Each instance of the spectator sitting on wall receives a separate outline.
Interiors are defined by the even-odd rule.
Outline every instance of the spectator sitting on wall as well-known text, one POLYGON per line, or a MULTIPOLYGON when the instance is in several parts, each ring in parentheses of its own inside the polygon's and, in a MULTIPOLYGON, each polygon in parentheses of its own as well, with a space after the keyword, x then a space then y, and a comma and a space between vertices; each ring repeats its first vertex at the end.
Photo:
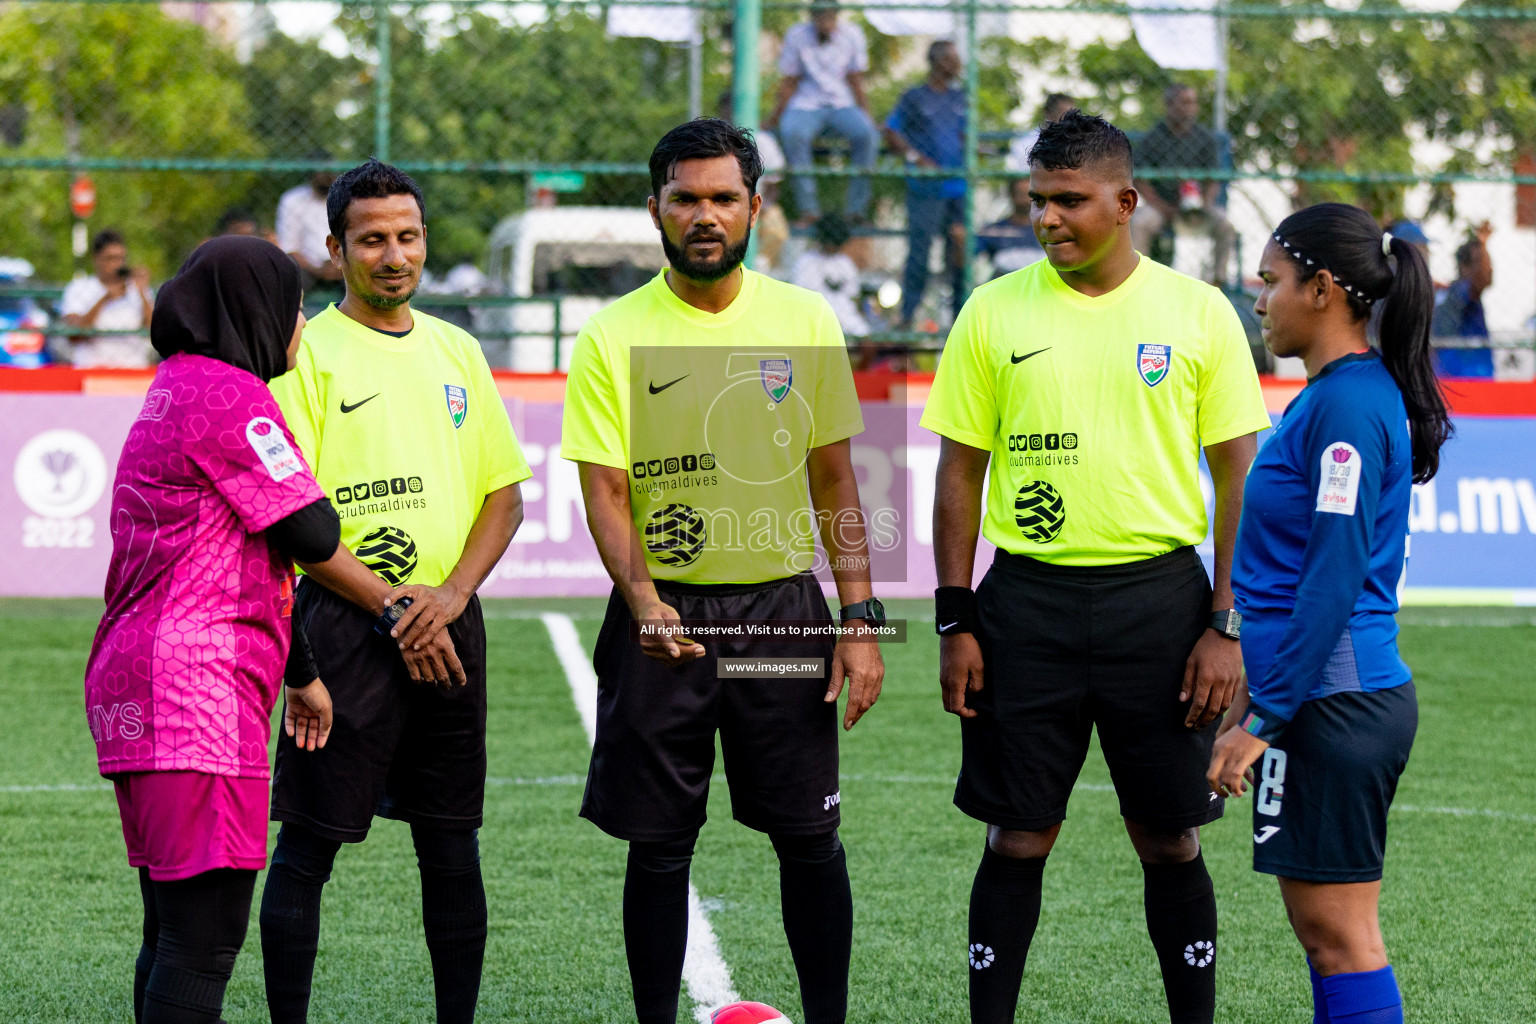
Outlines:
MULTIPOLYGON (((1027 177, 1029 170, 1029 153, 1040 135, 1038 126, 1023 134, 1013 137, 1004 160, 1004 166, 1007 171, 1027 177)), ((1051 93, 1046 98, 1041 109, 1041 121, 1046 123, 1054 121, 1078 106, 1072 97, 1062 93, 1051 93)))
MULTIPOLYGON (((963 168, 965 155, 964 142, 967 101, 965 91, 955 84, 963 68, 955 43, 942 39, 931 44, 928 51, 929 74, 923 83, 904 92, 885 124, 885 136, 892 149, 905 155, 907 163, 925 168, 963 168)), ((945 239, 946 261, 950 271, 952 312, 957 315, 966 297, 963 284, 966 182, 963 178, 923 178, 908 178, 906 192, 908 252, 904 271, 900 329, 910 329, 911 321, 924 296, 928 280, 930 251, 935 235, 945 239)))
MULTIPOLYGON (((146 267, 130 267, 124 238, 118 231, 107 229, 96 234, 91 246, 94 275, 75 279, 65 288, 60 305, 63 322, 69 326, 111 330, 138 331, 150 325, 154 300, 146 267)), ((150 364, 150 341, 146 335, 126 333, 78 335, 70 336, 70 361, 79 368, 147 368, 150 364)))
POLYGON ((815 248, 808 249, 798 257, 793 266, 791 283, 815 291, 824 296, 836 315, 845 336, 860 337, 870 334, 868 323, 859 309, 860 283, 859 269, 851 257, 842 251, 851 236, 845 221, 835 213, 821 216, 814 227, 815 248))
MULTIPOLYGON (((1489 335, 1481 296, 1493 282, 1493 270, 1486 242, 1494 229, 1486 220, 1476 229, 1475 237, 1459 247, 1456 253, 1458 277, 1449 287, 1434 313, 1431 331, 1435 338, 1488 339, 1489 335)), ((1437 349, 1440 372, 1446 376, 1469 377, 1493 377, 1492 351, 1486 347, 1447 347, 1437 349)))
POLYGON ((994 278, 1023 268, 1043 258, 1045 254, 1035 235, 1031 219, 1031 204, 1028 178, 1018 178, 1009 183, 1011 211, 1009 216, 985 227, 977 234, 977 251, 991 259, 994 278))
MULTIPOLYGON (((1211 283, 1226 283, 1235 234, 1221 201, 1221 181, 1161 178, 1155 181, 1137 180, 1135 184, 1141 198, 1131 224, 1135 248, 1144 255, 1150 254, 1157 236, 1177 221, 1196 224, 1210 233, 1214 244, 1211 283)), ((1221 163, 1220 147, 1214 134, 1198 123, 1199 99, 1193 86, 1175 83, 1164 91, 1165 118, 1147 132, 1136 147, 1134 158, 1136 169, 1220 170, 1221 163)))
MULTIPOLYGON (((809 168, 814 141, 824 130, 846 140, 851 147, 853 167, 866 170, 873 167, 879 138, 870 114, 864 79, 869 66, 866 39, 858 26, 840 21, 838 0, 812 0, 809 22, 798 23, 786 30, 779 60, 780 80, 775 108, 763 127, 778 131, 791 169, 809 168)), ((815 178, 797 174, 793 180, 799 226, 810 226, 821 214, 815 178)), ((845 218, 855 222, 864 220, 872 191, 868 177, 849 179, 844 204, 845 218)))
POLYGON ((332 264, 326 245, 329 229, 326 202, 328 192, 337 175, 330 171, 316 171, 308 182, 290 189, 282 194, 277 208, 275 222, 277 245, 294 258, 299 266, 305 289, 311 288, 318 282, 340 282, 341 270, 332 264))

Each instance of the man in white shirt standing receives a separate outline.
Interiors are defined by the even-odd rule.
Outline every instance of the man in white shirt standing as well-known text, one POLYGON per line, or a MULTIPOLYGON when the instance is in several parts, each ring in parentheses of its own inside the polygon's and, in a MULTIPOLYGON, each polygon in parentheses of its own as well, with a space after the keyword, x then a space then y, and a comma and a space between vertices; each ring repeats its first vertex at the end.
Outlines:
MULTIPOLYGON (((864 79, 869 66, 866 39, 858 26, 840 21, 838 0, 812 0, 809 22, 798 23, 786 31, 779 61, 780 80, 775 109, 763 127, 778 130, 791 169, 802 169, 811 165, 813 142, 825 130, 846 140, 851 148, 854 168, 872 169, 879 137, 870 114, 864 79)), ((796 174, 793 181, 800 226, 809 226, 821 216, 816 179, 796 174)), ((872 192, 868 178, 850 178, 844 202, 844 218, 853 223, 863 222, 872 192)))
POLYGON ((294 258, 301 271, 304 286, 307 290, 318 282, 336 282, 341 280, 341 272, 331 261, 326 244, 329 228, 326 201, 329 189, 338 175, 329 171, 316 171, 308 182, 288 190, 280 197, 275 220, 275 230, 279 247, 294 258))
MULTIPOLYGON (((92 244, 94 276, 77 278, 66 287, 61 300, 60 310, 65 325, 103 330, 138 331, 149 326, 154 302, 146 267, 129 267, 125 241, 119 232, 109 229, 97 233, 92 244)), ((89 369, 106 368, 143 369, 150 365, 150 342, 146 334, 95 334, 70 336, 71 361, 76 367, 89 369)))

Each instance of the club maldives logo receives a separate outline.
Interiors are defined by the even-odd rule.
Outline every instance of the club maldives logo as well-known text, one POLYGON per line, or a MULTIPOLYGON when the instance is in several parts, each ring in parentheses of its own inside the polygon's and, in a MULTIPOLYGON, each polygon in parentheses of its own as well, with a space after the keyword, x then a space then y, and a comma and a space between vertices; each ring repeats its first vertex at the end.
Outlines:
POLYGON ((788 359, 766 359, 759 361, 761 382, 766 392, 773 402, 780 403, 787 397, 792 385, 792 362, 788 359))
POLYGON ((467 415, 467 393, 463 387, 452 385, 445 385, 446 398, 448 410, 453 423, 456 429, 461 427, 467 415))
POLYGON ((58 519, 68 519, 82 515, 94 506, 103 494, 107 481, 106 464, 100 448, 87 436, 74 430, 54 429, 39 434, 22 446, 14 463, 13 478, 18 496, 37 515, 58 519))
POLYGON ((1171 346, 1159 344, 1139 344, 1137 351, 1137 366, 1139 375, 1149 387, 1154 387, 1165 379, 1168 373, 1171 361, 1171 346))

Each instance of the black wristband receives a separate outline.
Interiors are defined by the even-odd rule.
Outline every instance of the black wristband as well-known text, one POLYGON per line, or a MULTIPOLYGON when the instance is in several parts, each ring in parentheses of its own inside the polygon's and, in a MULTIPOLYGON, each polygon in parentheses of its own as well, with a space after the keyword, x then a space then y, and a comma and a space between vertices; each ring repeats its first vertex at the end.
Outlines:
POLYGON ((936 632, 941 636, 946 636, 977 632, 977 616, 975 592, 967 587, 950 586, 937 588, 935 592, 936 632))

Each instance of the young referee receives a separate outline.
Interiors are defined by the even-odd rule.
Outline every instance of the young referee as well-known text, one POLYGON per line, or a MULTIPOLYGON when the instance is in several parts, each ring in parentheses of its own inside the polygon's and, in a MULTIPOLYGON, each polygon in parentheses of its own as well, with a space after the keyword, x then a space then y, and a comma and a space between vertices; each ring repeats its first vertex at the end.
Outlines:
POLYGON ((1146 919, 1174 1024, 1210 1024, 1214 1014, 1216 901, 1201 854, 1198 828, 1223 812, 1204 781, 1215 719, 1228 707, 1242 672, 1229 574, 1244 475, 1268 421, 1242 327, 1221 293, 1135 253, 1128 224, 1137 205, 1129 142, 1119 128, 1075 110, 1044 126, 1029 158, 1033 227, 1049 259, 978 288, 949 335, 922 424, 942 436, 934 525, 943 704, 962 719, 963 758, 954 803, 989 827, 969 906, 970 1019, 977 1024, 1012 1022, 1028 949, 1039 917, 1043 873, 1095 726, 1144 875, 1146 919), (1197 466, 1203 447, 1215 485, 1215 589, 1194 550, 1208 529, 1197 466), (999 551, 978 590, 971 592, 978 527, 999 551))
POLYGON ((295 369, 273 385, 296 440, 340 515, 342 542, 377 574, 355 593, 331 592, 307 577, 299 584, 294 614, 303 624, 334 703, 334 727, 325 750, 298 755, 291 739, 279 737, 271 816, 282 824, 263 895, 260 920, 267 998, 275 1024, 305 1020, 318 941, 321 892, 341 843, 363 841, 376 814, 409 822, 421 873, 424 932, 433 967, 438 1022, 469 1022, 474 1017, 487 932, 486 905, 477 852, 486 770, 485 634, 476 590, 504 551, 522 517, 518 483, 531 476, 478 343, 461 329, 410 308, 427 252, 423 194, 414 181, 393 167, 373 160, 338 177, 328 193, 329 250, 346 283, 344 300, 307 322, 295 369))
POLYGON ((1411 673, 1396 650, 1398 590, 1406 570, 1411 484, 1432 479, 1452 424, 1434 370, 1430 331, 1435 300, 1428 267, 1416 246, 1383 233, 1370 215, 1355 206, 1328 202, 1286 217, 1267 244, 1258 270, 1264 285, 1255 306, 1272 352, 1303 358, 1309 378, 1248 475, 1232 583, 1246 624, 1242 643, 1248 683, 1213 750, 1209 780, 1214 792, 1241 796, 1247 771, 1262 757, 1254 784, 1254 869, 1276 875, 1291 926, 1308 955, 1317 1023, 1402 1024, 1402 1002, 1382 937, 1378 915, 1389 808, 1417 731, 1418 711, 1411 673), (1370 348, 1366 330, 1379 303, 1381 348, 1370 348))
POLYGON ((844 624, 882 625, 885 617, 870 588, 865 531, 848 442, 863 426, 843 338, 832 309, 820 296, 740 267, 761 201, 754 190, 763 166, 750 135, 719 119, 697 119, 667 132, 650 157, 652 209, 670 268, 589 319, 572 354, 561 453, 578 463, 589 525, 615 586, 593 656, 599 683, 597 730, 582 815, 629 845, 622 923, 639 1024, 675 1024, 687 934, 689 865, 705 812, 718 731, 736 820, 768 835, 779 858, 784 927, 800 983, 805 1024, 841 1024, 846 1018, 852 927, 851 891, 841 841, 836 700, 846 681, 850 692, 842 725, 850 729, 878 698, 884 668, 875 642, 831 638, 828 606, 812 570, 818 529, 836 581, 844 624), (684 632, 694 624, 817 630, 819 640, 684 632), (793 675, 776 675, 792 661, 812 661, 793 675))

